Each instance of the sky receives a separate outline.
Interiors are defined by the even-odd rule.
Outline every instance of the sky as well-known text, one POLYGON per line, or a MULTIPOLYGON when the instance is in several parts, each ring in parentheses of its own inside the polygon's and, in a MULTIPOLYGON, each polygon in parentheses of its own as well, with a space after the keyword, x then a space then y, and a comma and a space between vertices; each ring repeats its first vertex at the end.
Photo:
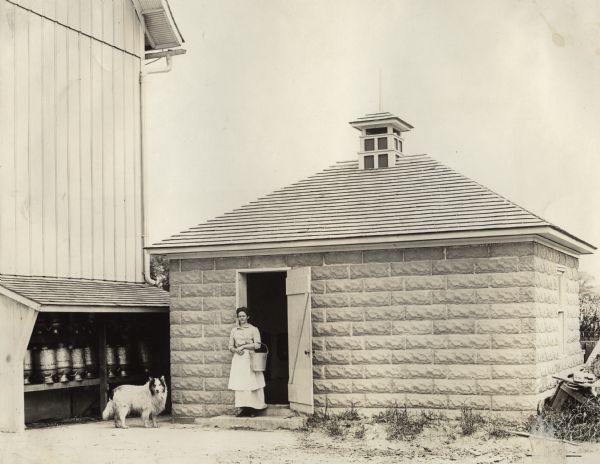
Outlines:
MULTIPOLYGON (((147 76, 149 238, 153 243, 315 173, 338 161, 356 158, 359 132, 349 126, 348 122, 369 112, 390 111, 415 127, 405 135, 404 150, 407 154, 425 153, 584 240, 600 247, 600 4, 595 0, 493 0, 168 0, 185 41, 186 55, 174 57, 172 72, 147 76)), ((580 269, 592 273, 600 284, 600 252, 581 258, 580 269)))

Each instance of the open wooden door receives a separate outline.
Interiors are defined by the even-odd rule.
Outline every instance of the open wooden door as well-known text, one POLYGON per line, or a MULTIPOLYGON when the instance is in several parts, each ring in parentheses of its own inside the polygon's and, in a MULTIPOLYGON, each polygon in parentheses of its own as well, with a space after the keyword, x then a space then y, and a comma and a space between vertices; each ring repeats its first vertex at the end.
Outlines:
POLYGON ((311 284, 310 267, 287 270, 286 290, 288 309, 288 329, 289 363, 288 397, 291 410, 307 413, 314 413, 313 392, 312 349, 311 300, 311 284))

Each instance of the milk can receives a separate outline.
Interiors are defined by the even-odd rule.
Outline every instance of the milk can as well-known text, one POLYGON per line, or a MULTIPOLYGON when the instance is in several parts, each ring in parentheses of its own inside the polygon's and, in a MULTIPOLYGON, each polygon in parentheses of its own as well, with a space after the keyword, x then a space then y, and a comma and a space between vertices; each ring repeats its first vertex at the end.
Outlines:
POLYGON ((117 355, 119 367, 120 375, 123 376, 127 376, 128 364, 129 366, 128 357, 128 351, 126 346, 117 346, 117 355))
POLYGON ((24 371, 24 384, 26 385, 31 383, 30 380, 31 375, 33 370, 32 355, 32 351, 30 350, 26 350, 25 356, 23 361, 24 371))
POLYGON ((69 381, 68 376, 71 372, 71 358, 69 349, 62 343, 59 343, 56 350, 56 367, 60 382, 65 382, 69 381))
POLYGON ((116 376, 117 364, 117 360, 114 349, 111 345, 106 345, 105 349, 107 369, 109 378, 113 378, 116 376))
POLYGON ((50 349, 46 346, 42 346, 38 352, 36 357, 37 365, 37 369, 43 377, 43 382, 49 384, 53 383, 53 377, 57 371, 56 358, 56 354, 54 350, 50 349))
POLYGON ((148 346, 144 340, 140 340, 138 344, 139 354, 140 365, 146 375, 149 371, 150 365, 150 356, 148 346))
POLYGON ((81 381, 86 367, 84 357, 84 350, 79 347, 71 349, 72 371, 75 381, 81 381))
POLYGON ((86 346, 84 349, 84 360, 85 364, 86 378, 93 378, 96 376, 97 368, 97 358, 95 350, 90 346, 86 346))

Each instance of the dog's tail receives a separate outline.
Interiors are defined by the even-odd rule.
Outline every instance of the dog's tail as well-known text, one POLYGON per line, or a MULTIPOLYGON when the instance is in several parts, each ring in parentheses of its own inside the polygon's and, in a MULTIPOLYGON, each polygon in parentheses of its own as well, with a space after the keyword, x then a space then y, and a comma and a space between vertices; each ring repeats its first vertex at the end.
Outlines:
POLYGON ((102 419, 104 420, 108 420, 114 417, 114 404, 112 399, 110 400, 109 400, 102 414, 102 419))

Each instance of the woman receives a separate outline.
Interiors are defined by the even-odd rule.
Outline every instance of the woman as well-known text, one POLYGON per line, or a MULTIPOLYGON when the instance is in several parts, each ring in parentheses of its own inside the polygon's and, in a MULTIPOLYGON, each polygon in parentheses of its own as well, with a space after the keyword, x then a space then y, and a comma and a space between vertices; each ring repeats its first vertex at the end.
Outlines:
POLYGON ((266 409, 264 398, 265 379, 262 372, 255 372, 251 369, 250 352, 260 348, 261 344, 260 333, 256 327, 248 323, 249 317, 247 307, 241 307, 236 310, 237 324, 231 331, 229 343, 229 351, 233 353, 228 388, 235 391, 235 406, 242 409, 236 416, 255 416, 258 410, 266 409))

